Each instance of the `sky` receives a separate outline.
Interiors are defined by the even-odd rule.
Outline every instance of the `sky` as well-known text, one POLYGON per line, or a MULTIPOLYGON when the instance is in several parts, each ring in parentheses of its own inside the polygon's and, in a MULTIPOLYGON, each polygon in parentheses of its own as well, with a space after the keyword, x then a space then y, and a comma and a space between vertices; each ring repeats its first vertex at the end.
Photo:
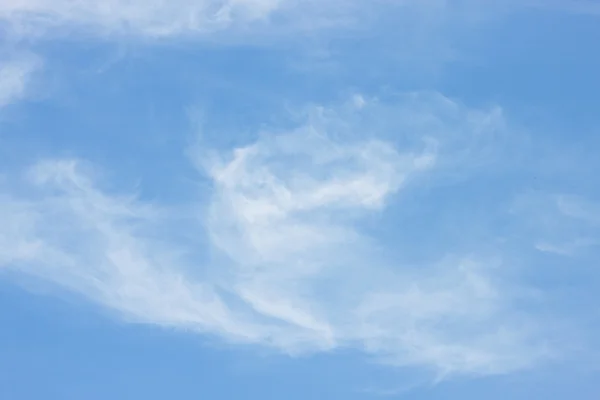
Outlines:
POLYGON ((159 0, 0 0, 0 399, 388 399, 598 399, 600 395, 600 188, 596 174, 600 169, 600 51, 600 3, 592 0, 159 0))

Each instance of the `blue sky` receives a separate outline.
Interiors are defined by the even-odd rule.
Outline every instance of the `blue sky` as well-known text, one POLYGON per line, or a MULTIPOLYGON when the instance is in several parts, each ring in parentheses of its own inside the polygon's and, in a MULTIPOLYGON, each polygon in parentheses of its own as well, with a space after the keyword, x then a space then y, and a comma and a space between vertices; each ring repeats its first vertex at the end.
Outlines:
POLYGON ((529 399, 598 399, 600 208, 599 170, 600 124, 597 95, 600 91, 600 4, 593 1, 514 1, 206 0, 140 1, 25 0, 0 2, 0 393, 2 399, 160 399, 164 398, 529 399))

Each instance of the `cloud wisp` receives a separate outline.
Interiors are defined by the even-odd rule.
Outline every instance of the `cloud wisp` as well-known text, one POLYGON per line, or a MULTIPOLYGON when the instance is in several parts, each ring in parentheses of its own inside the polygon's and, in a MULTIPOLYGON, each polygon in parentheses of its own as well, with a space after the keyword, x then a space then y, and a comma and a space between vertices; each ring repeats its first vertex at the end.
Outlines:
POLYGON ((102 2, 79 0, 29 0, 9 1, 0 1, 0 25, 16 37, 43 37, 48 34, 52 36, 76 31, 103 36, 126 36, 150 38, 199 37, 217 32, 230 31, 259 33, 265 28, 277 30, 281 33, 290 31, 305 32, 332 28, 364 27, 386 15, 393 15, 411 25, 418 19, 421 30, 451 21, 471 22, 532 7, 597 15, 599 9, 589 1, 571 1, 568 5, 558 1, 542 2, 536 0, 521 2, 506 0, 483 5, 476 1, 459 2, 407 0, 392 2, 385 0, 364 1, 360 0, 328 0, 324 1, 308 0, 151 0, 109 0, 102 2))
POLYGON ((29 88, 33 74, 41 67, 41 61, 36 57, 32 55, 21 55, 0 59, 0 109, 8 105, 23 99, 29 94, 29 88))
POLYGON ((527 222, 534 241, 534 247, 539 251, 563 256, 576 257, 592 250, 600 244, 600 207, 598 203, 582 196, 552 193, 530 192, 519 197, 513 208, 513 212, 519 215, 527 222))
POLYGON ((92 27, 106 33, 116 33, 129 31, 144 35, 160 37, 197 31, 208 31, 221 28, 231 23, 232 19, 238 19, 244 21, 266 18, 284 2, 280 0, 230 0, 226 1, 214 0, 189 1, 183 0, 169 2, 161 1, 134 1, 126 2, 115 0, 99 3, 75 0, 27 0, 15 2, 0 2, 0 16, 15 30, 23 34, 30 34, 40 30, 63 28, 68 25, 86 28, 92 27))
MULTIPOLYGON (((346 348, 359 349, 384 362, 399 366, 424 367, 442 374, 480 375, 504 373, 531 366, 550 354, 541 330, 543 322, 522 310, 520 303, 529 301, 516 284, 501 279, 502 260, 479 256, 475 248, 470 254, 450 254, 432 247, 437 263, 408 264, 392 256, 393 238, 370 234, 367 226, 370 219, 383 216, 399 197, 417 187, 423 176, 436 176, 438 165, 444 165, 454 147, 444 145, 453 137, 428 130, 412 133, 413 139, 404 142, 389 140, 389 132, 407 125, 402 119, 410 104, 386 105, 359 97, 336 108, 313 107, 304 122, 294 128, 260 133, 254 142, 223 151, 192 150, 192 159, 211 184, 210 193, 181 221, 181 210, 150 203, 134 195, 121 195, 102 185, 96 169, 79 160, 44 160, 29 168, 24 176, 11 176, 1 184, 0 266, 47 280, 116 311, 129 320, 184 329, 217 336, 232 342, 252 343, 276 348, 291 355, 346 348), (365 121, 385 109, 396 108, 398 118, 363 131, 365 121), (208 244, 198 249, 198 242, 176 232, 193 232, 208 237, 208 244)), ((438 107, 431 107, 428 119, 422 106, 422 119, 438 122, 469 114, 463 122, 454 119, 454 131, 479 136, 495 129, 482 129, 497 112, 467 112, 459 105, 438 95, 438 107), (455 111, 440 115, 438 110, 455 111)))
POLYGON ((139 0, 130 1, 112 0, 99 3, 82 0, 25 0, 16 2, 8 1, 0 1, 0 23, 15 37, 38 37, 60 35, 74 30, 100 36, 139 37, 157 39, 179 37, 200 37, 213 33, 226 31, 235 32, 259 32, 266 27, 293 27, 300 30, 309 30, 346 24, 348 19, 359 3, 353 0, 339 0, 324 2, 309 0, 177 0, 170 1, 156 0, 145 1, 139 0))

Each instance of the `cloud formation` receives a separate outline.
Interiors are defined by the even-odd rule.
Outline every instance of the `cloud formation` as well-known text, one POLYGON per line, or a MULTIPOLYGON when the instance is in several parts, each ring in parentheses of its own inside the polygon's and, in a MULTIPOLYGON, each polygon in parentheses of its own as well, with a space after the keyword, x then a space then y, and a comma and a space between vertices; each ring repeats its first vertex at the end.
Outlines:
POLYGON ((265 18, 283 2, 279 0, 207 0, 195 1, 181 0, 168 2, 162 1, 140 1, 126 2, 115 0, 100 3, 76 0, 26 0, 22 1, 0 3, 0 15, 13 26, 26 32, 28 29, 53 28, 68 24, 85 27, 90 26, 109 32, 116 32, 129 30, 152 36, 160 36, 183 33, 187 31, 210 30, 231 22, 232 18, 246 20, 265 18))
POLYGON ((195 149, 191 158, 211 184, 209 200, 192 206, 182 223, 181 211, 131 195, 121 195, 101 183, 97 169, 77 160, 45 160, 3 182, 0 193, 0 265, 59 285, 122 314, 126 319, 215 335, 229 341, 258 344, 294 354, 346 348, 359 349, 388 364, 429 368, 440 374, 484 375, 509 372, 534 365, 550 354, 540 321, 519 307, 531 300, 514 284, 502 278, 503 260, 476 254, 447 254, 443 249, 431 248, 437 263, 408 264, 393 256, 393 238, 369 234, 368 223, 374 217, 385 217, 388 208, 428 176, 437 176, 437 168, 453 155, 452 137, 429 127, 453 120, 454 131, 479 137, 494 131, 498 124, 486 125, 498 111, 471 111, 441 96, 411 96, 411 102, 388 104, 360 97, 333 107, 311 107, 304 121, 294 128, 269 130, 258 134, 255 141, 226 150, 195 149), (397 117, 371 125, 371 118, 395 108, 397 117), (412 125, 413 131, 400 136, 412 139, 392 141, 390 133, 412 125), (410 109, 421 109, 420 122, 404 119, 410 109), (209 237, 205 243, 181 232, 209 237))
POLYGON ((392 15, 410 26, 413 34, 421 35, 429 29, 436 30, 449 23, 455 29, 461 25, 485 20, 530 8, 598 15, 598 8, 592 1, 545 1, 531 0, 525 1, 503 0, 492 4, 475 1, 465 1, 461 2, 408 0, 395 1, 381 0, 368 1, 358 0, 178 0, 110 0, 99 2, 84 0, 2 0, 0 4, 0 26, 8 33, 17 37, 42 37, 68 34, 74 31, 103 36, 111 35, 150 38, 197 37, 216 32, 260 33, 268 26, 270 34, 275 26, 280 34, 292 30, 296 32, 308 32, 324 28, 373 27, 372 21, 381 21, 392 15))
POLYGON ((21 0, 0 2, 0 22, 17 36, 38 36, 50 33, 55 34, 75 30, 102 35, 137 36, 152 38, 181 37, 191 37, 224 30, 244 30, 250 27, 257 30, 262 26, 280 24, 283 20, 287 25, 315 27, 323 23, 328 25, 334 22, 336 15, 341 14, 355 2, 351 1, 318 2, 311 0, 180 0, 167 1, 159 0, 144 1, 140 0, 129 1, 115 0, 100 2, 81 0, 21 0), (328 15, 325 22, 324 15, 328 15))
POLYGON ((31 55, 19 55, 21 56, 6 57, 0 60, 0 108, 23 99, 28 95, 29 85, 33 74, 40 68, 41 64, 39 59, 31 55))
POLYGON ((527 222, 530 237, 534 242, 534 247, 539 251, 563 256, 576 257, 597 247, 600 243, 600 207, 598 203, 582 196, 552 193, 531 192, 523 195, 514 203, 513 211, 527 222))

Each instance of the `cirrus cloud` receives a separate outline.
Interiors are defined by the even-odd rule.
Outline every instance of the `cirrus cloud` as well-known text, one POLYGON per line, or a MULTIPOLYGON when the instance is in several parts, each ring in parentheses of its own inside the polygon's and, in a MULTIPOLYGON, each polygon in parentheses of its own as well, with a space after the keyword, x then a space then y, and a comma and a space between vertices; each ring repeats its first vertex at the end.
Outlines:
POLYGON ((251 343, 275 348, 291 355, 345 348, 359 349, 385 363, 431 369, 440 374, 482 375, 504 373, 531 366, 553 354, 543 330, 544 322, 523 310, 533 299, 517 284, 501 277, 504 260, 476 254, 448 254, 442 247, 429 249, 438 262, 411 264, 393 256, 393 249, 387 247, 393 237, 373 236, 367 228, 369 219, 384 215, 398 197, 413 190, 425 176, 437 176, 438 163, 448 159, 462 160, 464 156, 451 144, 458 132, 479 138, 471 144, 477 147, 482 135, 493 135, 499 124, 490 124, 499 111, 471 111, 442 96, 407 96, 410 101, 393 105, 363 98, 332 107, 311 107, 306 120, 292 129, 262 131, 254 142, 226 150, 209 150, 202 146, 190 152, 192 158, 212 187, 207 200, 190 208, 153 204, 137 196, 118 194, 102 185, 95 169, 77 160, 45 160, 28 169, 24 179, 15 174, 3 183, 0 212, 4 222, 0 230, 0 266, 52 282, 113 310, 129 320, 177 328, 217 336, 232 342, 251 343), (369 131, 361 131, 370 118, 395 108, 397 118, 382 120, 369 131), (409 140, 392 141, 390 134, 403 127, 409 140), (410 110, 421 109, 420 120, 405 120, 410 110), (183 231, 209 237, 204 245, 193 236, 176 234, 183 231), (444 122, 453 122, 451 131, 429 129, 444 122), (181 210, 189 210, 182 223, 181 210))

